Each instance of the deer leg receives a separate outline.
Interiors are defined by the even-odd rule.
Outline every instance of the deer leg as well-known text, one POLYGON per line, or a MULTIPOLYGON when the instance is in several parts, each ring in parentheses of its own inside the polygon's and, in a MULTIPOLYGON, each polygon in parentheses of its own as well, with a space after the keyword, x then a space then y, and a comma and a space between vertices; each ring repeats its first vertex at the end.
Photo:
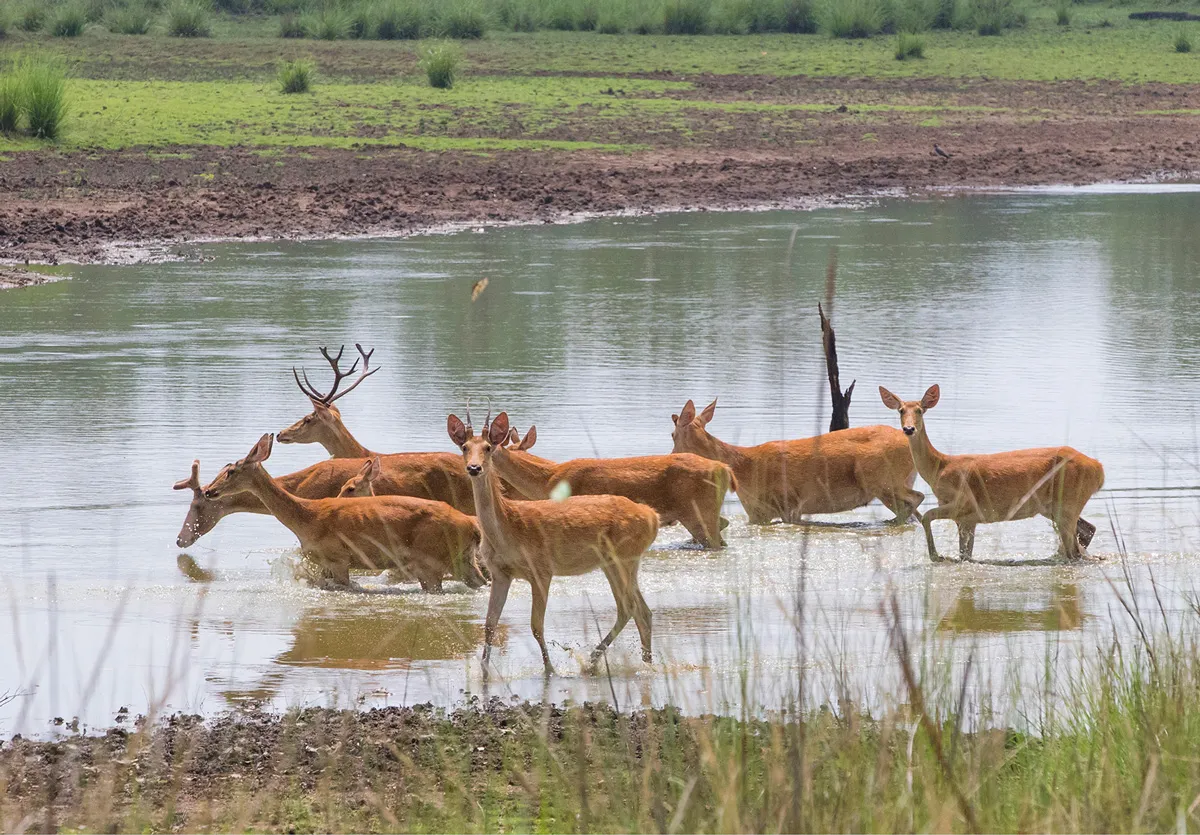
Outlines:
POLYGON ((884 500, 889 509, 895 514, 895 518, 885 523, 891 525, 906 525, 915 514, 919 516, 918 509, 919 505, 924 499, 924 494, 906 487, 902 492, 898 491, 891 496, 891 501, 884 500))
POLYGON ((483 672, 485 679, 487 677, 491 651, 497 625, 506 601, 512 580, 509 575, 493 570, 492 575, 492 582, 487 613, 485 622, 484 639, 484 647, 482 660, 483 672))
POLYGON ((531 630, 539 646, 544 665, 545 675, 550 676, 555 673, 550 660, 544 637, 544 621, 550 582, 552 578, 548 577, 543 581, 540 577, 532 580, 531 630))
POLYGON ((617 606, 617 618, 613 627, 592 652, 589 663, 594 668, 600 657, 616 638, 628 622, 630 618, 629 599, 626 587, 627 583, 615 573, 621 569, 606 564, 603 569, 608 580, 617 606))
POLYGON ((919 517, 926 536, 928 554, 932 562, 942 562, 946 560, 937 553, 931 526, 932 521, 939 519, 952 519, 953 515, 947 507, 939 505, 919 517))
POLYGON ((718 532, 719 526, 712 524, 706 524, 702 518, 698 516, 681 520, 681 523, 692 536, 695 541, 706 548, 719 548, 725 545, 718 532))
POLYGON ((1079 519, 1079 513, 1066 511, 1061 513, 1057 518, 1051 518, 1061 543, 1060 553, 1067 559, 1074 560, 1080 559, 1085 552, 1079 543, 1077 527, 1079 519))
POLYGON ((958 521, 959 543, 959 558, 963 561, 971 561, 972 557, 975 535, 976 523, 963 521, 958 521))
POLYGON ((634 620, 639 632, 642 646, 642 661, 649 664, 652 660, 652 614, 641 593, 635 577, 631 583, 630 592, 634 620))

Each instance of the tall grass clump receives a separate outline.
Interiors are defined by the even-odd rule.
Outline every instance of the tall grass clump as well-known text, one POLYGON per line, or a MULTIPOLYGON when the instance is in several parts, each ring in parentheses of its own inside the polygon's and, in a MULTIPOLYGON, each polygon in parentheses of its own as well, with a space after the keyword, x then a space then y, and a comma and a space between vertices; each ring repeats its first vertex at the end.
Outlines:
POLYGON ((374 31, 377 38, 383 40, 418 39, 425 35, 431 27, 431 21, 427 20, 425 11, 414 2, 404 2, 400 0, 391 0, 377 9, 374 31))
POLYGON ((935 0, 934 13, 931 23, 931 29, 947 30, 955 28, 960 18, 960 12, 958 0, 935 0))
POLYGON ((82 34, 87 23, 87 15, 85 9, 80 5, 72 3, 58 7, 50 24, 50 33, 57 37, 77 37, 82 34))
POLYGON ((0 74, 0 133, 11 134, 17 131, 19 121, 22 108, 22 87, 15 72, 0 74))
POLYGON ((1071 22, 1071 8, 1069 2, 1060 2, 1056 9, 1056 24, 1059 26, 1069 26, 1071 22))
POLYGON ((287 39, 300 39, 306 37, 306 30, 302 21, 293 13, 283 14, 280 20, 279 33, 279 37, 287 39))
POLYGON ((421 68, 426 74, 430 86, 439 89, 448 89, 452 88, 456 80, 463 58, 462 50, 456 45, 452 43, 443 42, 430 45, 424 50, 420 63, 421 68))
POLYGON ((348 14, 348 36, 353 39, 366 39, 372 37, 375 23, 373 11, 365 4, 359 4, 351 9, 348 14))
POLYGON ((350 16, 340 7, 330 5, 324 7, 318 12, 307 15, 304 21, 304 28, 310 37, 322 40, 341 40, 350 36, 351 21, 350 16))
POLYGON ((45 24, 46 16, 46 11, 37 1, 27 4, 17 18, 17 25, 23 30, 27 32, 36 32, 41 31, 45 24))
POLYGON ((1019 25, 1023 17, 1014 0, 971 0, 971 10, 972 24, 980 36, 998 36, 1006 29, 1015 27, 1019 25))
POLYGON ((170 35, 177 37, 198 38, 211 36, 211 13, 208 4, 199 0, 177 0, 167 10, 167 30, 170 35))
POLYGON ((478 0, 459 0, 453 2, 442 12, 438 27, 442 36, 462 40, 482 38, 487 31, 488 23, 486 10, 478 0))
POLYGON ((314 71, 314 67, 311 62, 303 60, 281 62, 278 69, 277 77, 282 93, 291 94, 308 92, 311 88, 314 71))
POLYGON ((542 27, 542 8, 536 0, 502 0, 495 6, 497 19, 501 27, 507 30, 517 32, 533 32, 542 27))
POLYGON ((9 23, 8 12, 5 7, 0 7, 0 39, 7 37, 9 23))
POLYGON ((878 0, 827 0, 825 12, 825 28, 832 37, 853 39, 866 38, 882 32, 885 22, 884 10, 878 0))
POLYGON ((67 104, 65 66, 59 61, 47 58, 34 58, 21 60, 13 70, 18 86, 20 104, 25 116, 28 133, 34 137, 53 141, 59 138, 66 113, 67 104))
POLYGON ((669 35, 695 35, 702 34, 707 30, 711 7, 709 0, 666 0, 663 9, 663 33, 669 35))
POLYGON ((808 33, 815 33, 819 29, 817 12, 813 0, 782 0, 781 7, 782 31, 795 34, 808 33))
POLYGON ((912 58, 920 59, 924 57, 925 42, 923 37, 917 34, 906 32, 900 32, 897 36, 895 55, 896 60, 906 60, 912 58))
POLYGON ((151 14, 144 5, 130 5, 125 7, 118 7, 109 11, 105 18, 105 24, 109 31, 116 34, 135 35, 143 35, 148 32, 151 24, 151 14))
POLYGON ((1176 34, 1173 42, 1175 53, 1188 53, 1192 51, 1192 43, 1186 31, 1180 29, 1176 34))

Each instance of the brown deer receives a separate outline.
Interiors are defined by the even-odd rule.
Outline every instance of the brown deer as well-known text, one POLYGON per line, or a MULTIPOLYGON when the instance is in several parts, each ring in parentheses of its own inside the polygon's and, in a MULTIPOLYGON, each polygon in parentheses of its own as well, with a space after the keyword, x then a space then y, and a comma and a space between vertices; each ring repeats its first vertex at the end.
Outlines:
MULTIPOLYGON (((396 478, 406 479, 405 473, 410 470, 425 473, 426 493, 399 493, 444 501, 463 512, 473 515, 474 511, 470 482, 457 455, 441 452, 381 454, 369 450, 356 440, 344 423, 335 402, 351 392, 380 368, 370 368, 370 360, 375 350, 366 351, 356 343, 359 358, 344 372, 340 366, 344 345, 336 356, 331 356, 326 346, 318 349, 333 370, 334 380, 328 392, 322 393, 310 383, 305 372, 293 369, 293 375, 299 388, 310 400, 314 410, 300 420, 279 432, 277 438, 281 444, 321 444, 333 459, 343 458, 360 459, 380 456, 384 473, 396 478), (358 370, 359 359, 363 364, 358 376, 348 388, 339 391, 342 382, 358 370)), ((381 481, 375 487, 379 495, 390 494, 381 481)))
POLYGON ((487 672, 493 638, 513 578, 525 579, 532 587, 531 631, 538 642, 547 675, 554 674, 544 638, 544 618, 551 581, 556 576, 582 575, 600 567, 610 584, 617 606, 617 622, 592 653, 593 666, 632 616, 640 632, 643 661, 651 661, 652 618, 638 585, 637 574, 642 556, 657 536, 658 514, 652 509, 621 496, 573 496, 561 501, 511 501, 502 495, 500 477, 494 465, 496 451, 509 439, 508 414, 501 412, 494 421, 486 421, 481 438, 474 435, 468 410, 466 424, 452 413, 447 420, 448 435, 460 449, 473 486, 479 521, 485 540, 484 556, 493 582, 485 624, 483 668, 487 672))
POLYGON ((1074 560, 1084 553, 1076 536, 1082 509, 1104 483, 1103 464, 1068 446, 1031 449, 991 454, 946 455, 935 448, 927 436, 923 415, 940 401, 940 387, 933 384, 919 401, 903 401, 882 386, 879 390, 884 405, 900 413, 901 426, 908 440, 916 468, 938 499, 938 505, 921 516, 931 561, 942 561, 934 544, 931 523, 938 519, 953 519, 958 526, 960 559, 971 560, 976 525, 1027 518, 1042 514, 1054 524, 1061 543, 1060 554, 1074 560))
POLYGON ((337 498, 346 498, 367 497, 376 495, 374 488, 374 482, 381 475, 381 462, 379 456, 375 456, 368 461, 357 474, 346 482, 338 493, 337 498))
MULTIPOLYGON (((417 456, 400 455, 380 457, 380 473, 371 480, 374 495, 408 496, 443 501, 466 515, 474 515, 474 504, 465 470, 460 480, 448 477, 443 464, 417 456)), ((199 478, 199 461, 194 461, 189 478, 175 483, 174 490, 192 490, 193 498, 177 540, 177 547, 189 547, 227 515, 242 512, 269 514, 267 508, 251 493, 239 493, 215 499, 205 497, 199 478)), ((315 499, 336 497, 347 481, 357 476, 368 462, 363 459, 343 459, 333 458, 276 479, 285 490, 300 498, 315 499)), ((461 468, 461 458, 450 453, 449 457, 461 468)))
POLYGON ((716 400, 697 415, 693 401, 689 400, 678 415, 671 415, 676 427, 672 433, 675 453, 693 453, 728 464, 736 479, 736 490, 751 524, 768 524, 776 519, 799 524, 805 515, 849 511, 878 498, 897 516, 892 523, 906 524, 925 496, 912 488, 916 473, 902 433, 888 426, 872 426, 848 429, 804 439, 769 442, 750 447, 736 446, 717 439, 705 428, 715 415, 716 400))
POLYGON ((661 526, 681 523, 698 543, 706 547, 723 547, 720 532, 723 527, 720 512, 726 494, 734 482, 732 470, 722 463, 690 454, 661 455, 606 459, 578 459, 557 463, 528 452, 537 440, 536 426, 532 426, 520 441, 514 428, 506 444, 493 452, 493 463, 500 477, 529 499, 548 499, 557 485, 566 483, 572 495, 619 495, 649 506, 658 512, 661 526))
POLYGON ((203 493, 210 500, 249 491, 300 540, 302 552, 336 582, 348 585, 350 568, 397 568, 415 578, 426 592, 441 592, 443 577, 448 573, 475 589, 485 584, 476 561, 482 536, 475 520, 441 502, 403 496, 380 496, 364 498, 302 499, 290 493, 262 467, 272 451, 273 435, 265 434, 244 459, 224 467, 203 493))

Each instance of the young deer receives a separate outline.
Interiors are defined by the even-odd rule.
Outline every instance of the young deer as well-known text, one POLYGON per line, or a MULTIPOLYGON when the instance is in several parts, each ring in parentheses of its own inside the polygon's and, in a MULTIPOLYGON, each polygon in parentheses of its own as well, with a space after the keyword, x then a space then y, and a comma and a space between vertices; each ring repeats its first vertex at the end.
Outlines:
POLYGON ((736 490, 752 524, 768 524, 776 518, 799 524, 805 515, 849 511, 878 498, 896 515, 894 523, 903 524, 911 517, 925 496, 912 488, 916 473, 902 433, 888 426, 872 426, 842 430, 806 439, 768 442, 750 448, 728 444, 711 435, 706 428, 715 414, 716 400, 697 415, 693 401, 689 399, 679 415, 671 415, 676 427, 672 433, 675 453, 693 453, 728 464, 736 479, 736 490))
POLYGON ((554 674, 544 638, 544 617, 552 577, 584 574, 600 567, 608 580, 617 605, 617 622, 595 649, 591 659, 594 664, 633 616, 641 637, 643 661, 651 661, 651 613, 640 592, 637 577, 640 560, 657 535, 658 514, 652 509, 621 496, 573 496, 561 501, 511 501, 502 495, 494 454, 508 440, 508 416, 503 412, 485 426, 482 437, 475 437, 468 410, 466 424, 452 413, 446 423, 450 439, 461 449, 466 468, 472 480, 479 521, 485 540, 484 556, 493 582, 485 624, 484 670, 486 675, 494 635, 513 578, 525 579, 532 587, 531 629, 540 648, 547 675, 554 674))
POLYGON ((359 472, 345 483, 337 494, 337 498, 357 498, 375 496, 374 481, 379 478, 381 471, 381 462, 379 456, 375 456, 368 461, 359 472))
MULTIPOLYGON (((380 459, 380 473, 372 479, 373 494, 380 496, 406 496, 443 501, 466 515, 474 515, 474 504, 465 470, 460 479, 447 477, 445 467, 437 461, 413 461, 407 456, 385 456, 380 459)), ((199 479, 199 462, 195 461, 189 478, 176 483, 173 489, 180 490, 191 489, 193 496, 187 516, 177 539, 177 547, 188 548, 227 515, 242 512, 269 514, 267 508, 251 493, 239 493, 215 499, 205 497, 199 479)), ((278 483, 288 492, 301 498, 314 499, 336 497, 347 482, 361 472, 367 462, 362 459, 335 459, 320 462, 307 468, 278 478, 278 483)), ((448 454, 449 458, 461 469, 461 457, 448 454)))
POLYGON ((348 585, 350 568, 398 568, 417 579, 424 591, 441 592, 442 579, 448 572, 474 589, 485 584, 476 561, 482 535, 474 520, 441 502, 398 496, 340 499, 302 499, 290 493, 267 473, 262 463, 270 456, 274 436, 265 434, 244 459, 226 466, 203 491, 210 500, 247 491, 259 499, 269 512, 299 538, 303 554, 319 565, 334 581, 348 585))
MULTIPOLYGON (((529 499, 548 499, 557 484, 566 482, 572 495, 619 495, 649 506, 659 513, 661 527, 680 522, 698 543, 706 547, 723 547, 720 532, 723 527, 720 512, 726 494, 734 482, 732 470, 722 463, 690 454, 662 455, 607 459, 575 459, 559 464, 528 452, 537 441, 536 427, 531 427, 523 440, 496 448, 493 454, 494 465, 500 477, 529 499)), ((509 443, 517 440, 516 431, 511 429, 509 443)))
POLYGON ((884 405, 900 413, 901 426, 908 440, 916 468, 938 499, 939 504, 921 517, 931 560, 939 562, 930 524, 937 519, 953 519, 958 526, 960 559, 971 560, 976 525, 1031 517, 1040 514, 1051 520, 1060 538, 1062 555, 1074 559, 1083 555, 1076 533, 1084 505, 1105 482, 1102 463, 1066 446, 977 455, 946 455, 935 449, 927 435, 922 414, 939 403, 940 387, 933 384, 919 401, 903 401, 882 386, 879 390, 884 405))
MULTIPOLYGON (((470 515, 474 514, 471 486, 458 455, 443 452, 380 454, 369 450, 356 440, 344 423, 335 402, 349 393, 379 369, 368 366, 374 351, 366 351, 356 342, 362 365, 358 378, 347 388, 339 392, 340 383, 358 369, 358 358, 346 372, 339 369, 345 346, 333 357, 324 346, 319 349, 333 371, 334 381, 328 393, 317 391, 308 380, 306 373, 292 370, 296 383, 311 402, 313 411, 300 420, 279 432, 277 438, 281 444, 321 444, 333 458, 363 459, 379 456, 384 473, 394 478, 406 478, 408 473, 424 473, 427 493, 399 493, 441 500, 470 515)), ((390 493, 378 483, 376 490, 380 495, 390 493)))

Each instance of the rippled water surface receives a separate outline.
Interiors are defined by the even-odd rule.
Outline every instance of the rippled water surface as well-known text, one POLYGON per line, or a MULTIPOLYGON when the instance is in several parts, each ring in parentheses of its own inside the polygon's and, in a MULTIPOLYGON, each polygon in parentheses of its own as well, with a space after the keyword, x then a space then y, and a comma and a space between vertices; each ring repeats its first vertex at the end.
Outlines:
MULTIPOLYGON (((73 269, 74 280, 0 295, 0 691, 21 695, 0 709, 4 729, 40 732, 55 715, 103 724, 122 706, 211 712, 258 699, 273 705, 452 702, 483 689, 478 660, 487 595, 452 583, 440 598, 362 577, 360 592, 317 591, 294 580, 295 539, 268 516, 230 516, 181 557, 174 544, 189 498, 170 489, 197 456, 205 478, 308 410, 289 373, 293 363, 321 371, 316 345, 364 342, 382 370, 341 403, 345 420, 363 444, 381 451, 451 450, 444 419, 470 396, 508 410, 518 428, 538 424, 540 454, 557 459, 669 452, 672 411, 720 397, 712 432, 738 444, 814 434, 828 422, 817 312, 830 246, 839 247, 836 322, 844 380, 857 378, 853 423, 897 422, 874 393, 880 383, 910 399, 940 382, 943 402, 928 416, 931 439, 948 453, 1069 443, 1104 461, 1108 480, 1085 514, 1100 528, 1090 551, 1105 559, 1076 566, 929 565, 919 528, 886 529, 878 504, 825 522, 865 522, 865 527, 750 527, 733 499, 725 553, 690 550, 680 529, 666 529, 642 569, 642 587, 655 616, 655 664, 641 668, 632 623, 610 654, 609 675, 582 676, 579 663, 613 619, 613 600, 601 574, 555 581, 546 626, 559 676, 545 684, 529 625, 529 586, 516 583, 505 611, 494 694, 683 704, 692 711, 779 703, 803 674, 817 691, 847 680, 866 701, 886 701, 896 685, 880 606, 894 592, 913 632, 944 644, 998 682, 1015 669, 1040 669, 1048 652, 1083 651, 1128 625, 1118 600, 1126 564, 1135 600, 1155 609, 1152 577, 1169 620, 1187 617, 1197 567, 1200 357, 1200 194, 1045 191, 791 213, 672 215, 390 240, 202 246, 203 262, 73 269), (189 559, 213 575, 197 583, 180 569, 189 559), (797 638, 797 603, 804 602, 804 643, 797 638), (474 304, 470 287, 482 276, 490 283, 474 304)), ((1016 562, 1046 558, 1055 548, 1049 523, 1033 520, 979 528, 976 557, 1016 562)), ((277 446, 267 468, 280 475, 320 460, 317 447, 277 446)), ((939 546, 952 551, 953 527, 943 522, 939 546)))

